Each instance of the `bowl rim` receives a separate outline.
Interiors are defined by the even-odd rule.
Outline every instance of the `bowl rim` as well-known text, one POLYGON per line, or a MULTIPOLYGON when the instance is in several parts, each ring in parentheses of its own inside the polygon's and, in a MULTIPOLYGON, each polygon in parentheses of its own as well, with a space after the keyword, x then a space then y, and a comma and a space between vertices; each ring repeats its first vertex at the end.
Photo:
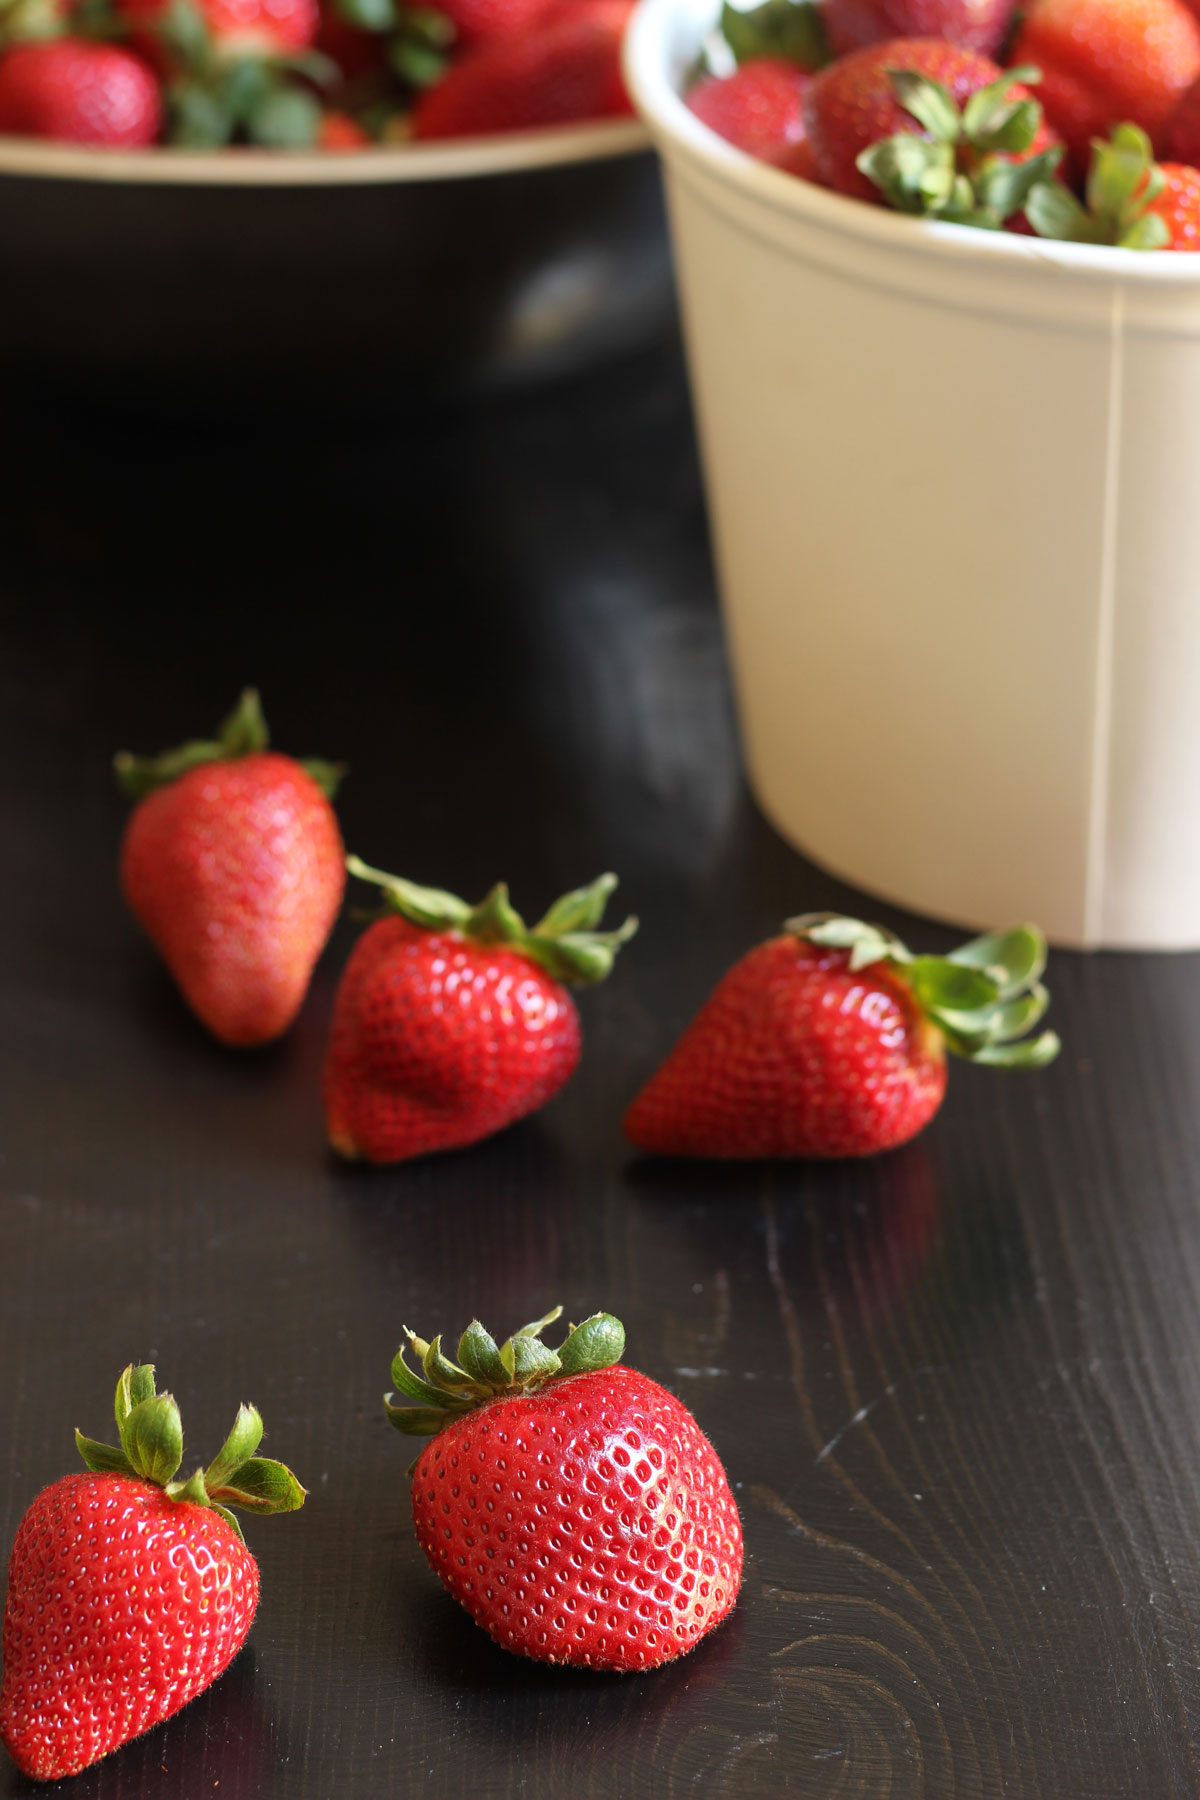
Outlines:
POLYGON ((614 118, 490 136, 373 147, 352 152, 252 150, 188 151, 162 149, 118 150, 29 138, 0 136, 0 176, 135 186, 290 187, 352 187, 452 180, 609 160, 650 150, 652 141, 644 124, 636 118, 614 118))
POLYGON ((717 135, 688 109, 678 89, 679 60, 676 53, 676 28, 682 20, 691 32, 693 53, 717 18, 712 0, 638 0, 624 42, 624 74, 631 97, 660 149, 774 212, 882 246, 941 259, 1044 269, 1092 282, 1121 282, 1160 288, 1200 286, 1200 254, 1153 254, 1115 247, 1083 245, 908 217, 831 191, 751 157, 717 135))

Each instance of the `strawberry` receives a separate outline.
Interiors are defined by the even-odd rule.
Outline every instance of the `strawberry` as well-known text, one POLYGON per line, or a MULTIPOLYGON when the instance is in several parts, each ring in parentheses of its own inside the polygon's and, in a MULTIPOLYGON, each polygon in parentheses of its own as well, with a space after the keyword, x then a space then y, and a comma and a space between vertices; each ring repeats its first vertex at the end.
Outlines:
POLYGON ((751 156, 771 162, 786 156, 805 136, 802 102, 810 77, 804 70, 781 58, 763 57, 744 61, 731 76, 701 78, 686 95, 686 105, 707 127, 751 156))
POLYGON ((128 905, 163 957, 190 1007, 219 1040, 238 1047, 263 1044, 285 1032, 300 1008, 315 964, 337 917, 345 882, 342 841, 329 797, 343 771, 324 762, 302 763, 267 750, 268 735, 256 692, 248 689, 214 740, 190 743, 151 760, 120 753, 115 764, 124 790, 139 800, 127 824, 121 850, 121 882, 128 905))
POLYGON ((825 0, 821 13, 829 44, 836 57, 881 41, 900 39, 941 39, 967 50, 994 58, 1004 40, 1013 10, 1013 0, 825 0))
POLYGON ((614 1671, 649 1670, 686 1653, 733 1609, 741 1580, 743 1549, 738 1511, 719 1459, 688 1409, 652 1379, 619 1365, 626 1337, 619 1321, 603 1312, 574 1327, 556 1352, 541 1343, 540 1332, 562 1314, 558 1306, 499 1346, 477 1320, 463 1333, 455 1365, 432 1343, 406 1333, 423 1366, 423 1379, 408 1368, 402 1346, 391 1368, 396 1388, 417 1406, 386 1405, 390 1422, 404 1433, 433 1437, 413 1464, 412 1506, 416 1536, 430 1563, 449 1591, 501 1647, 537 1660, 614 1671))
POLYGON ((243 1405, 222 1449, 208 1468, 176 1480, 184 1450, 178 1406, 169 1394, 156 1394, 153 1366, 127 1367, 116 1388, 116 1412, 120 1449, 75 1435, 88 1473, 62 1477, 35 1497, 19 1525, 11 1555, 3 1634, 4 1681, 0 1697, 0 1738, 23 1772, 39 1780, 54 1780, 75 1774, 177 1712, 221 1676, 248 1636, 259 1596, 259 1572, 230 1507, 262 1513, 296 1510, 306 1494, 284 1465, 255 1455, 264 1428, 256 1408, 243 1405))
POLYGON ((18 43, 0 54, 0 133, 41 137, 112 147, 143 147, 156 142, 164 122, 160 90, 155 74, 140 57, 116 45, 66 36, 47 40, 18 43))
POLYGON ((427 889, 377 871, 351 856, 350 872, 379 885, 391 914, 370 925, 353 952, 338 989, 325 1068, 324 1092, 330 1142, 341 1154, 382 1164, 477 1142, 542 1106, 572 1075, 580 1057, 581 1037, 578 1013, 564 983, 594 983, 606 978, 619 947, 637 928, 631 917, 616 931, 596 930, 617 879, 610 874, 560 898, 534 927, 528 929, 500 883, 476 908, 447 892, 427 889))
POLYGON ((1041 1067, 1060 1048, 1054 1032, 1016 1042, 1039 1021, 1049 1000, 1039 978, 1045 959, 1045 940, 1032 926, 973 940, 948 957, 913 956, 891 933, 855 920, 819 913, 788 921, 784 934, 753 949, 730 970, 628 1110, 623 1127, 636 1147, 661 1154, 729 1158, 862 1156, 895 1147, 919 1133, 941 1105, 946 1083, 945 1051, 997 1067, 1041 1067))
POLYGON ((1110 142, 1095 142, 1084 203, 1058 185, 1034 189, 1028 200, 1028 216, 1035 231, 1042 237, 1144 250, 1200 250, 1200 172, 1191 166, 1155 163, 1150 139, 1139 127, 1127 122, 1114 130, 1110 142))
POLYGON ((1134 122, 1158 142, 1185 91, 1200 75, 1200 26, 1182 0, 1029 0, 1011 50, 1013 61, 1037 63, 1043 73, 1039 92, 1048 122, 1066 142, 1080 173, 1088 166, 1090 142, 1124 120, 1134 122))
POLYGON ((1022 82, 1036 78, 1036 70, 1019 68, 1005 73, 984 56, 933 39, 891 41, 851 53, 818 74, 804 99, 805 123, 822 182, 846 194, 945 221, 995 228, 1020 210, 1029 188, 1052 173, 1062 153, 1044 128, 1040 108, 1022 82))
POLYGON ((451 66, 443 78, 419 97, 412 116, 414 136, 421 139, 479 135, 552 126, 633 112, 620 71, 621 38, 631 9, 631 0, 582 0, 550 17, 535 31, 482 43, 451 66))

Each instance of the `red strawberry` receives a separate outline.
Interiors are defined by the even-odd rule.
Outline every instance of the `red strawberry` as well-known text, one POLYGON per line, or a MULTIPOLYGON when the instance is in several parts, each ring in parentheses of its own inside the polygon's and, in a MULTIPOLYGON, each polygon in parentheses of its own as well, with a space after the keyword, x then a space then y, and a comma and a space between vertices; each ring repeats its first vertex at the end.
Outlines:
POLYGON ((543 1661, 617 1671, 650 1670, 690 1650, 735 1606, 744 1553, 739 1515, 718 1457, 689 1411, 657 1382, 617 1364, 624 1350, 625 1330, 613 1316, 599 1313, 571 1331, 556 1353, 540 1342, 540 1332, 562 1314, 558 1307, 499 1346, 476 1320, 460 1339, 456 1366, 433 1344, 407 1334, 423 1364, 424 1380, 409 1371, 402 1347, 391 1368, 395 1386, 418 1406, 386 1404, 390 1422, 406 1434, 434 1435, 412 1466, 415 1534, 435 1572, 476 1621, 504 1648, 543 1661))
POLYGON ((114 147, 144 147, 159 137, 163 116, 159 84, 153 72, 139 57, 115 45, 62 36, 51 40, 15 44, 0 56, 0 133, 32 136, 114 147))
POLYGON ((345 881, 343 846, 329 797, 342 771, 324 762, 302 763, 267 750, 267 731, 256 693, 249 689, 214 741, 192 743, 151 760, 120 754, 115 763, 126 792, 140 799, 126 826, 121 852, 121 882, 129 906, 160 952, 191 1008, 216 1036, 232 1046, 267 1043, 287 1029, 302 1004, 314 966, 338 914, 345 881))
POLYGON ((242 1405, 229 1438, 210 1466, 178 1481, 184 1445, 178 1409, 170 1394, 156 1395, 153 1366, 127 1367, 116 1389, 120 1449, 75 1436, 89 1473, 65 1476, 37 1495, 19 1525, 12 1551, 3 1632, 4 1683, 0 1698, 0 1738, 24 1773, 45 1781, 71 1776, 174 1714, 217 1679, 240 1649, 250 1630, 259 1595, 258 1569, 230 1507, 262 1513, 296 1510, 305 1492, 284 1465, 254 1456, 264 1429, 256 1409, 242 1405))
POLYGON ((1012 60, 1036 63, 1043 73, 1039 93, 1048 121, 1066 142, 1080 171, 1088 166, 1090 140, 1104 136, 1119 122, 1132 121, 1158 142, 1183 94, 1200 75, 1200 26, 1181 0, 1030 0, 1012 48, 1012 60))
POLYGON ((412 115, 414 135, 420 139, 468 136, 552 126, 632 112, 621 74, 619 47, 633 0, 580 0, 579 4, 549 17, 536 31, 482 43, 451 66, 443 78, 419 97, 412 115))
POLYGON ((996 226, 1019 210, 1029 187, 1052 171, 1061 153, 1043 126, 1040 109, 1020 78, 1034 75, 1029 70, 1002 71, 988 58, 937 40, 912 39, 877 44, 848 55, 821 72, 807 90, 804 102, 805 123, 822 182, 848 195, 953 222, 996 226))
POLYGON ((685 99, 689 109, 718 135, 760 160, 775 161, 805 139, 802 99, 811 77, 796 65, 780 58, 762 57, 746 61, 729 77, 704 77, 690 89, 685 99))
POLYGON ((824 0, 820 13, 835 57, 882 41, 901 39, 941 39, 967 50, 993 57, 1003 42, 1013 10, 1013 0, 824 0))
POLYGON ((974 940, 949 957, 913 956, 890 933, 836 915, 810 915, 787 923, 786 934, 756 947, 730 970, 626 1114, 625 1133, 640 1149, 671 1155, 736 1158, 863 1156, 895 1147, 917 1134, 938 1110, 946 1084, 945 1050, 998 1067, 1040 1067, 1058 1053, 1055 1033, 1016 1043, 1041 1017, 1048 998, 1038 979, 1045 960, 1044 939, 1031 927, 974 940))
POLYGON ((597 982, 609 974, 617 949, 637 928, 632 918, 616 931, 596 930, 617 878, 608 875, 559 899, 538 924, 527 929, 501 883, 474 909, 456 896, 379 873, 351 856, 350 872, 379 884, 393 913, 366 930, 350 959, 337 994, 325 1069, 324 1092, 330 1142, 343 1155, 384 1163, 474 1143, 539 1108, 564 1085, 578 1064, 581 1042, 578 1014, 564 983, 597 982))

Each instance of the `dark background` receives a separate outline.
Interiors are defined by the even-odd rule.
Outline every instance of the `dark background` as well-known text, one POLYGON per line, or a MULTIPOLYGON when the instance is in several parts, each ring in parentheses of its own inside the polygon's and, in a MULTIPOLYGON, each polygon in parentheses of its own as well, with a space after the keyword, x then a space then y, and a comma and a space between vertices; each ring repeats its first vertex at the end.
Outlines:
MULTIPOLYGON (((1036 1078, 954 1067, 944 1112, 911 1147, 861 1166, 691 1167, 639 1159, 619 1133, 621 1109, 730 961, 798 909, 868 906, 781 844, 743 790, 682 369, 672 346, 543 396, 431 415, 390 396, 376 425, 295 427, 263 416, 226 431, 41 407, 10 422, 11 457, 0 494, 0 1523, 5 1544, 36 1489, 74 1466, 72 1427, 105 1436, 119 1368, 148 1358, 181 1401, 192 1453, 211 1456, 243 1397, 261 1405, 268 1442, 312 1490, 297 1517, 248 1522, 264 1593, 249 1647, 221 1682, 174 1720, 71 1784, 79 1800, 350 1800, 382 1794, 630 1800, 763 1795, 1124 1800, 1200 1793, 1198 1017, 1198 959, 1055 955, 1049 972, 1065 1054, 1036 1078), (342 1167, 325 1151, 317 1085, 335 979, 359 927, 343 919, 294 1032, 261 1054, 224 1052, 192 1022, 120 903, 114 869, 125 809, 109 774, 115 748, 155 749, 210 729, 249 681, 259 683, 278 747, 350 762, 340 813, 348 845, 373 863, 477 898, 500 876, 526 911, 611 865, 643 926, 606 987, 583 996, 585 1060, 573 1084, 541 1114, 478 1149, 387 1171, 342 1167), (445 1597, 410 1536, 403 1441, 385 1426, 380 1401, 402 1325, 457 1333, 476 1311, 500 1334, 559 1300, 575 1318, 605 1306, 625 1319, 629 1359, 683 1397, 721 1452, 742 1509, 748 1554, 742 1600, 732 1620, 682 1663, 647 1677, 593 1677, 507 1658, 445 1597)), ((868 905, 928 949, 952 934, 868 905)), ((0 1795, 35 1791, 5 1763, 0 1795)))

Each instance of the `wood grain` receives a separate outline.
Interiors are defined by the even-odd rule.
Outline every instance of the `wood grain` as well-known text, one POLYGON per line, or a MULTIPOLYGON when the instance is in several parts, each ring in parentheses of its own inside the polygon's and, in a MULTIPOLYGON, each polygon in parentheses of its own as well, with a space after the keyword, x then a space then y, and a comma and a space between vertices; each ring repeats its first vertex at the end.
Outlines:
MULTIPOLYGON (((787 1795, 900 1800, 1158 1800, 1200 1793, 1200 969, 1196 958, 1055 957, 1050 971, 1065 1056, 1037 1079, 955 1067, 943 1115, 913 1146, 863 1166, 730 1168, 653 1164, 622 1145, 619 1111, 728 962, 792 911, 863 903, 780 844, 743 793, 681 370, 670 351, 540 399, 375 430, 226 436, 68 416, 19 421, 27 455, 0 496, 0 1133, 0 1526, 5 1544, 36 1488, 72 1466, 71 1427, 103 1430, 116 1372, 129 1357, 157 1360, 197 1450, 217 1442, 238 1399, 253 1398, 312 1497, 298 1517, 250 1524, 265 1595, 249 1648, 224 1680, 179 1718, 72 1784, 80 1800, 356 1800, 394 1793, 430 1800, 685 1800, 787 1795), (106 764, 118 744, 149 749, 210 725, 246 680, 261 684, 279 745, 351 762, 342 813, 349 842, 368 860, 475 895, 503 874, 528 907, 610 865, 644 924, 609 986, 583 999, 587 1051, 579 1077, 546 1112, 480 1149, 391 1171, 347 1170, 325 1154, 316 1088, 332 990, 357 927, 343 922, 295 1033, 260 1056, 223 1053, 191 1024, 114 891, 121 810, 106 764), (749 1555, 743 1598, 731 1622, 684 1662, 650 1677, 594 1678, 542 1669, 498 1653, 440 1591, 410 1537, 402 1446, 379 1403, 402 1325, 456 1330, 476 1311, 503 1330, 560 1299, 574 1315, 607 1305, 626 1320, 630 1358, 683 1397, 721 1450, 742 1507, 749 1555)), ((950 934, 870 907, 928 948, 950 934)), ((0 1796, 33 1791, 6 1764, 0 1796)))

